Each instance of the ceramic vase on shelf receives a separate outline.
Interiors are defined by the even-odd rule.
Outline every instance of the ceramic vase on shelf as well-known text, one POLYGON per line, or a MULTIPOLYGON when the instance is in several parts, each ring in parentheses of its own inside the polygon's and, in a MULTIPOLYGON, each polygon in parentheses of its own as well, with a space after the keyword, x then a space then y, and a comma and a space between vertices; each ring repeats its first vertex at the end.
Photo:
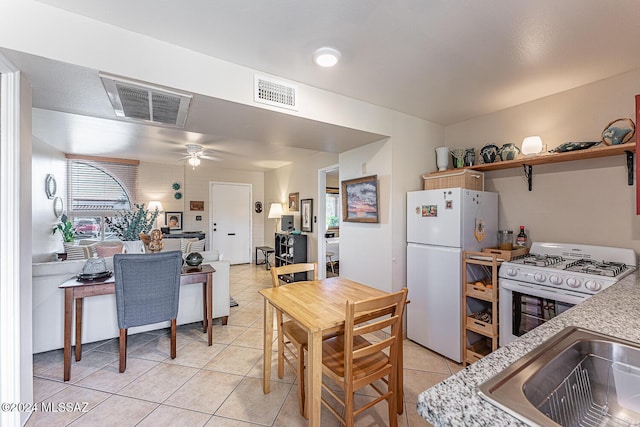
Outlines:
POLYGON ((475 163, 475 149, 473 148, 469 148, 465 150, 464 157, 464 166, 473 166, 475 163))
POLYGON ((436 150, 436 163, 439 171, 444 171, 447 169, 448 165, 449 148, 444 146, 442 147, 437 147, 436 150))
POLYGON ((454 168, 462 168, 464 165, 464 160, 465 150, 461 148, 453 148, 455 149, 451 149, 451 153, 452 157, 453 165, 454 168))
POLYGON ((520 149, 512 143, 506 143, 499 149, 497 153, 502 161, 514 160, 520 152, 520 149))
POLYGON ((495 160, 497 155, 498 149, 497 145, 492 144, 488 144, 481 148, 480 154, 484 163, 493 163, 495 160))

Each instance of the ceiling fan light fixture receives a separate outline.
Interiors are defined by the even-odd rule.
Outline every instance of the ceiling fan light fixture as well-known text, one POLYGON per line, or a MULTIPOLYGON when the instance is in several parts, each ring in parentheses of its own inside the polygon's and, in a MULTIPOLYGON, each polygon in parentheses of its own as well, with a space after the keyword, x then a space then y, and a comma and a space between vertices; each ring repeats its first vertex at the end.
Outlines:
POLYGON ((323 47, 316 50, 313 54, 313 61, 318 65, 322 67, 332 67, 337 64, 341 57, 341 53, 337 50, 333 48, 329 47, 323 47))
POLYGON ((199 158, 194 154, 193 156, 188 159, 188 163, 192 166, 193 169, 195 169, 195 167, 199 166, 201 162, 199 158))
POLYGON ((189 154, 192 155, 201 153, 203 148, 201 145, 195 144, 187 144, 186 146, 188 155, 189 154))

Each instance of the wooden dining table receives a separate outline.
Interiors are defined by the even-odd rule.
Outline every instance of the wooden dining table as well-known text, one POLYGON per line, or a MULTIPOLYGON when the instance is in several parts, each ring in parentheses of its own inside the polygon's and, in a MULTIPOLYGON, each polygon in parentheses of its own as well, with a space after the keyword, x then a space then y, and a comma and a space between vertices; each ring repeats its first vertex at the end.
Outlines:
MULTIPOLYGON (((272 348, 274 339, 273 328, 274 307, 299 324, 308 333, 307 372, 307 401, 310 426, 320 426, 322 379, 322 336, 345 329, 346 301, 357 301, 389 294, 388 293, 341 277, 333 277, 320 280, 296 282, 274 288, 263 289, 258 292, 264 297, 264 345, 263 392, 267 395, 270 391, 272 348)), ((403 382, 402 345, 399 345, 397 385, 398 415, 403 413, 403 382)), ((402 336, 401 329, 398 336, 402 336)))
MULTIPOLYGON (((115 294, 115 278, 111 276, 103 280, 97 280, 86 282, 79 281, 75 278, 68 279, 58 287, 65 291, 64 302, 64 365, 63 377, 64 381, 69 381, 71 370, 71 343, 74 299, 75 301, 75 360, 80 362, 82 353, 82 332, 83 298, 101 295, 115 294)), ((212 347, 213 303, 213 274, 215 270, 210 264, 203 264, 198 267, 183 266, 180 278, 180 285, 203 283, 203 332, 208 333, 208 345, 212 347)))

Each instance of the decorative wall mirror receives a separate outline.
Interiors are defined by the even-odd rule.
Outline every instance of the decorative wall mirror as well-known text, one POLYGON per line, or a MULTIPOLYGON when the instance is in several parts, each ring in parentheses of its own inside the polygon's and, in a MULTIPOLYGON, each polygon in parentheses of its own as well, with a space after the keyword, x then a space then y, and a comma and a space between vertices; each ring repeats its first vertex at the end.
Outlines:
POLYGON ((64 208, 63 201, 61 197, 55 197, 53 201, 53 204, 54 214, 56 218, 60 218, 64 212, 64 208))
POLYGON ((55 177, 51 174, 47 174, 46 179, 45 188, 46 194, 49 199, 53 199, 57 192, 57 185, 55 177))

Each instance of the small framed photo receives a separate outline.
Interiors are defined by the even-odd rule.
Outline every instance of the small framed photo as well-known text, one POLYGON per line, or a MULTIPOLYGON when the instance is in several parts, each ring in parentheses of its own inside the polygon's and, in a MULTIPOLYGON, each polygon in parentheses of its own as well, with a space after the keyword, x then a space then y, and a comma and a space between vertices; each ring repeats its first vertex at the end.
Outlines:
POLYGON ((378 187, 377 174, 372 176, 342 181, 342 194, 343 216, 343 221, 350 222, 379 223, 378 212, 378 187))
POLYGON ((299 193, 291 193, 289 194, 288 203, 288 207, 289 211, 299 211, 299 193))
POLYGON ((165 222, 167 227, 171 230, 182 230, 182 212, 165 212, 165 222))
POLYGON ((204 201, 190 201, 190 210, 193 211, 204 211, 204 201))
POLYGON ((313 199, 302 199, 300 203, 301 221, 301 232, 312 232, 313 225, 313 199))

